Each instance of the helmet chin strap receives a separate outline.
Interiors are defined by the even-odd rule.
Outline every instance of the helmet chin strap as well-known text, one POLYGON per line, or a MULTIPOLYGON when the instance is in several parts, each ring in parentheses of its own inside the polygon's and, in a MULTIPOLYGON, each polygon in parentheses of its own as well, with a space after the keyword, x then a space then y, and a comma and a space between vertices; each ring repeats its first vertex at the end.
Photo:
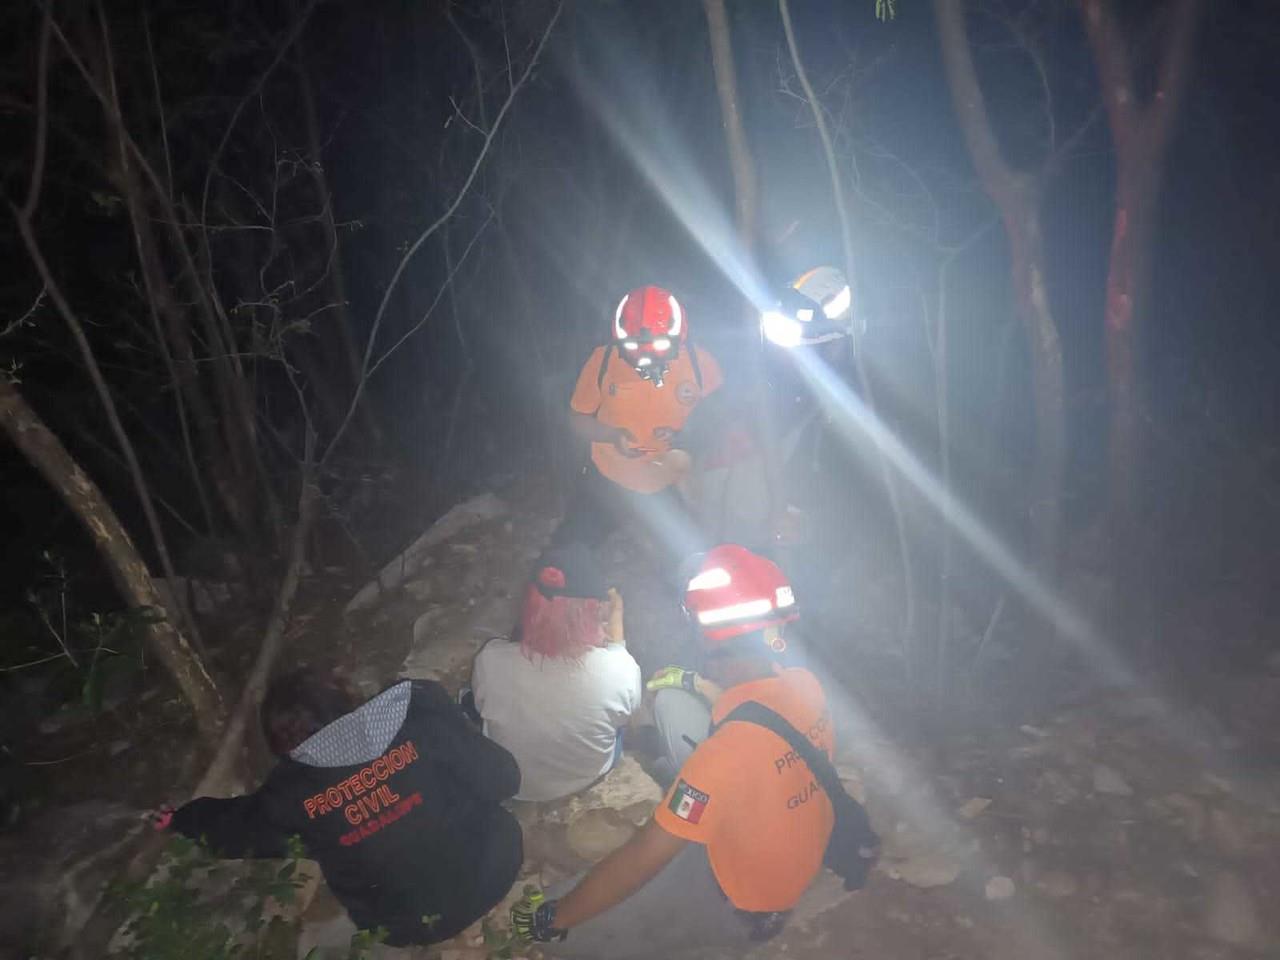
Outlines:
POLYGON ((667 364, 655 364, 644 367, 636 368, 641 377, 653 383, 658 387, 662 387, 664 384, 665 375, 667 371, 667 364))

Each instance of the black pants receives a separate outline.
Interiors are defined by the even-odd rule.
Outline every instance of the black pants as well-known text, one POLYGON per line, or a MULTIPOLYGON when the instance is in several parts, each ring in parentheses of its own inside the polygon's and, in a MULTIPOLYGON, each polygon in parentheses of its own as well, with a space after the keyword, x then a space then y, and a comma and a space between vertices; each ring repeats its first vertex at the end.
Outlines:
POLYGON ((553 536, 552 543, 557 546, 577 542, 596 550, 622 523, 636 521, 652 537, 661 553, 670 559, 673 572, 687 557, 707 549, 708 543, 674 486, 652 493, 640 493, 627 489, 603 476, 592 462, 587 462, 571 492, 565 517, 553 536))

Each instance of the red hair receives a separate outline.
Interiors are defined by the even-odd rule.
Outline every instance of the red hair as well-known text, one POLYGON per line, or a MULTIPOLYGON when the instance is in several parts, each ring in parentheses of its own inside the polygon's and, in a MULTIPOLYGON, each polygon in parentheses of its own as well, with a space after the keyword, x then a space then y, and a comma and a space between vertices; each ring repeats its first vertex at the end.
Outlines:
POLYGON ((520 620, 520 642, 523 653, 531 658, 535 655, 573 659, 580 658, 592 648, 603 645, 605 639, 604 626, 601 620, 601 601, 594 598, 579 598, 563 596, 546 597, 533 583, 525 591, 520 620))

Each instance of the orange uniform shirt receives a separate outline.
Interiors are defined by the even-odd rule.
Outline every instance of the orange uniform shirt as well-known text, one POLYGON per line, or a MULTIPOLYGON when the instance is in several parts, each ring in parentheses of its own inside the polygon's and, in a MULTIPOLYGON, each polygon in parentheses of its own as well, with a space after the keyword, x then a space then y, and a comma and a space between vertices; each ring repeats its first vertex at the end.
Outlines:
MULTIPOLYGON (((728 899, 739 909, 762 912, 791 910, 820 870, 834 820, 831 804, 806 764, 775 733, 752 723, 732 722, 701 743, 686 762, 655 816, 658 825, 676 836, 706 845, 712 870, 728 899)), ((774 677, 735 686, 726 692, 713 709, 713 722, 719 723, 733 708, 750 699, 773 709, 830 755, 833 748, 833 732, 822 689, 813 674, 801 669, 785 669, 774 677)))
POLYGON ((596 347, 581 370, 569 405, 574 412, 594 416, 601 423, 629 430, 636 439, 635 446, 644 452, 634 459, 622 456, 611 443, 592 443, 592 462, 602 474, 614 482, 640 493, 654 493, 670 485, 673 477, 666 471, 655 467, 652 461, 671 449, 671 436, 681 429, 700 400, 720 387, 723 381, 719 365, 709 352, 695 346, 702 383, 700 389, 687 350, 682 349, 670 365, 662 387, 642 378, 628 362, 612 349, 603 382, 599 382, 599 372, 606 347, 596 347))

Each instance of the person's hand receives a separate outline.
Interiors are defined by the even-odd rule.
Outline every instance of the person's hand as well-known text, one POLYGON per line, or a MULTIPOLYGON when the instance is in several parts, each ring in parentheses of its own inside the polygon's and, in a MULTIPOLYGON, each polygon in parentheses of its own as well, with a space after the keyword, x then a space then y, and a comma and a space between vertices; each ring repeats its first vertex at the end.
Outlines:
POLYGON ((565 939, 567 931, 554 927, 557 900, 546 901, 541 890, 530 885, 524 888, 524 896, 512 906, 510 912, 512 934, 516 939, 526 943, 535 942, 542 943, 565 939))
POLYGON ((168 805, 159 807, 148 815, 148 819, 153 829, 158 832, 166 830, 170 827, 174 814, 174 808, 168 805))
POLYGON ((632 459, 642 456, 645 451, 641 448, 630 446, 637 443, 636 437, 628 429, 621 427, 616 427, 610 442, 622 456, 632 459))
POLYGON ((655 459, 654 463, 663 467, 673 479, 678 480, 689 472, 692 466, 692 458, 687 451, 677 448, 672 448, 655 459))
POLYGON ((604 624, 604 631, 609 642, 616 644, 625 644, 624 625, 624 606, 622 598, 615 587, 608 587, 608 599, 605 603, 604 624))
POLYGON ((695 671, 685 669, 678 666, 670 665, 662 668, 652 675, 646 684, 646 689, 653 692, 665 689, 683 689, 691 693, 697 693, 697 682, 699 678, 695 671))

